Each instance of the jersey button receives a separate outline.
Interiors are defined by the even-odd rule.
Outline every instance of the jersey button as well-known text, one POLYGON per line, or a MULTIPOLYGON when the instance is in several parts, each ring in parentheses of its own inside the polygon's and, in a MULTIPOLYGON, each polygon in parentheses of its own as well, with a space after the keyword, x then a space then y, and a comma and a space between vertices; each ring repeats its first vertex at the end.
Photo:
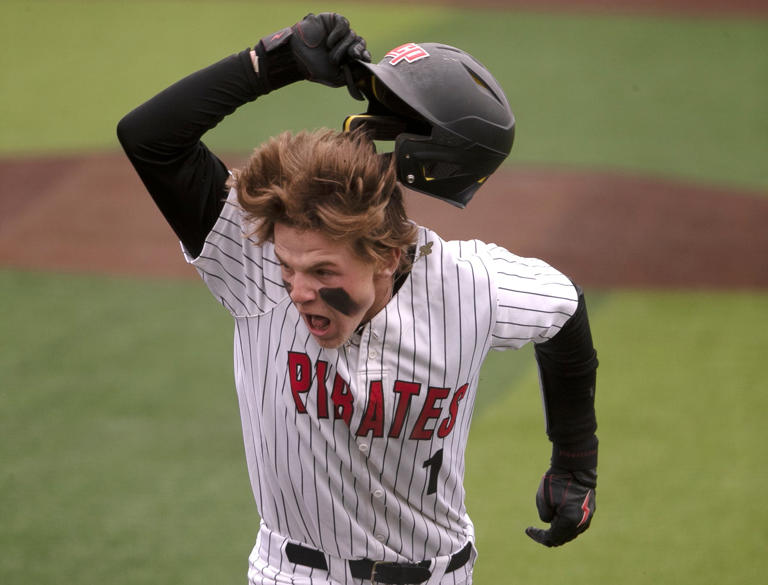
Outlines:
POLYGON ((375 359, 378 355, 377 351, 373 349, 371 349, 370 351, 369 349, 368 357, 371 359, 375 359))
POLYGON ((384 494, 384 491, 380 489, 376 489, 373 493, 373 496, 378 499, 379 499, 383 498, 384 494))
POLYGON ((376 534, 375 537, 379 542, 384 542, 386 538, 387 537, 383 534, 376 534))
POLYGON ((369 445, 366 443, 360 443, 358 446, 359 450, 364 453, 367 453, 369 449, 369 445))

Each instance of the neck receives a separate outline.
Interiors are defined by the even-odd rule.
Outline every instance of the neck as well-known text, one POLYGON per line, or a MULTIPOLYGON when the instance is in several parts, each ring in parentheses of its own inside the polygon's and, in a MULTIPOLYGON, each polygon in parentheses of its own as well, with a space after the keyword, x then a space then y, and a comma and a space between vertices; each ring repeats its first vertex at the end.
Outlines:
POLYGON ((394 293, 394 278, 391 277, 379 279, 376 283, 375 288, 375 298, 374 302, 359 324, 358 328, 362 327, 366 324, 387 305, 392 298, 394 293))

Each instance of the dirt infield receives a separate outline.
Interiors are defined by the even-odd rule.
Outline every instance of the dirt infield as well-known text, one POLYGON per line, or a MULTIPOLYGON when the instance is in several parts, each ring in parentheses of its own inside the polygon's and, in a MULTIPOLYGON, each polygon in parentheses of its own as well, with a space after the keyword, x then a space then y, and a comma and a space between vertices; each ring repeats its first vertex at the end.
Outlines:
MULTIPOLYGON (((416 192, 407 194, 410 216, 450 238, 478 238, 498 243, 521 255, 544 258, 587 287, 659 287, 768 288, 768 197, 755 192, 734 192, 697 185, 616 174, 566 170, 515 168, 495 174, 464 211, 416 192)), ((2 192, 0 199, 0 266, 51 270, 184 278, 196 276, 180 255, 180 247, 125 157, 117 153, 84 157, 0 161, 2 192)), ((226 161, 237 166, 237 158, 226 161)))
MULTIPOLYGON (((587 287, 657 287, 768 288, 768 196, 755 192, 738 192, 681 182, 616 174, 556 169, 517 168, 496 173, 464 211, 427 196, 410 193, 408 199, 411 217, 450 238, 478 238, 498 243, 521 255, 544 258, 587 287)), ((177 242, 125 158, 115 153, 82 157, 0 161, 0 266, 67 271, 191 278, 195 272, 183 261, 177 242)), ((556 10, 768 18, 768 2, 762 0, 511 0, 474 0, 470 6, 556 10)), ((469 0, 427 0, 438 4, 469 5, 469 0)))

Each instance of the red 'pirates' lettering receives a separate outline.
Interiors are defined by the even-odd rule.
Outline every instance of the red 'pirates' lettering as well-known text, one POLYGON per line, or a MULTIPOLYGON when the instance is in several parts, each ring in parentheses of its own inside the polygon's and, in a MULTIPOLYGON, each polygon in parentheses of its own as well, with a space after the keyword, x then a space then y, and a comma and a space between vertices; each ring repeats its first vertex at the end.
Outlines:
MULTIPOLYGON (((289 387, 298 413, 307 415, 310 391, 315 390, 317 419, 326 419, 330 417, 329 409, 332 405, 334 420, 343 420, 351 428, 355 407, 353 394, 348 382, 339 374, 335 374, 329 400, 328 383, 328 362, 319 360, 313 364, 308 354, 299 352, 288 352, 289 387)), ((384 437, 385 431, 387 400, 394 400, 392 419, 387 436, 391 438, 398 438, 409 431, 405 428, 414 398, 421 394, 422 385, 418 383, 396 380, 390 392, 385 392, 382 380, 374 380, 369 383, 366 407, 357 428, 353 430, 357 436, 384 437)), ((457 421, 460 404, 465 397, 469 384, 464 384, 454 392, 445 414, 441 402, 451 394, 451 388, 429 387, 420 411, 407 436, 412 440, 430 440, 436 432, 439 439, 447 437, 453 430, 457 421)))
POLYGON ((311 370, 311 362, 309 357, 305 353, 292 352, 288 352, 288 368, 290 379, 290 387, 298 413, 306 413, 306 407, 299 394, 308 392, 312 381, 311 370))
POLYGON ((412 398, 420 393, 421 385, 416 383, 397 380, 394 385, 393 389, 397 397, 397 401, 391 426, 388 437, 392 438, 399 437, 402 431, 402 428, 407 415, 412 398))
POLYGON ((328 363, 320 359, 316 364, 317 394, 317 414, 318 418, 328 418, 328 400, 327 395, 326 380, 325 380, 328 363))
POLYGON ((450 392, 450 388, 429 387, 424 404, 417 420, 411 432, 410 439, 417 440, 430 440, 435 429, 430 429, 426 428, 427 422, 432 419, 437 419, 441 413, 441 408, 436 407, 434 403, 447 397, 450 392))
POLYGON ((378 380, 370 383, 368 395, 368 404, 357 431, 357 436, 364 436, 373 430, 373 437, 382 437, 384 424, 384 407, 382 387, 382 382, 378 380))
POLYGON ((348 383, 337 373, 335 377, 331 397, 334 407, 334 420, 343 419, 348 426, 350 425, 354 407, 353 402, 353 396, 350 390, 348 383))
POLYGON ((459 402, 464 398, 469 384, 465 384, 457 389, 452 398, 449 408, 450 416, 442 421, 438 430, 438 438, 445 438, 452 430, 457 419, 458 408, 459 402))

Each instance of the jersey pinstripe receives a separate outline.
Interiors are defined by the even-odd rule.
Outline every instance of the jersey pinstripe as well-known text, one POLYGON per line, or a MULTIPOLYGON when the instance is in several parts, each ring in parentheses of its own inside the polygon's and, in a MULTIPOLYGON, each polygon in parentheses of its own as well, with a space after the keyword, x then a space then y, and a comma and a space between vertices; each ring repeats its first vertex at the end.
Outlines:
POLYGON ((233 190, 199 257, 190 259, 211 291, 234 318, 234 367, 249 477, 263 524, 272 532, 341 558, 370 558, 400 561, 430 559, 452 553, 474 538, 473 526, 464 506, 464 455, 482 361, 491 349, 514 349, 552 337, 577 308, 577 291, 566 277, 543 261, 518 257, 501 247, 477 241, 445 241, 432 231, 420 226, 415 260, 411 274, 388 305, 338 349, 323 349, 312 338, 286 292, 271 243, 256 247, 248 237, 233 190))

